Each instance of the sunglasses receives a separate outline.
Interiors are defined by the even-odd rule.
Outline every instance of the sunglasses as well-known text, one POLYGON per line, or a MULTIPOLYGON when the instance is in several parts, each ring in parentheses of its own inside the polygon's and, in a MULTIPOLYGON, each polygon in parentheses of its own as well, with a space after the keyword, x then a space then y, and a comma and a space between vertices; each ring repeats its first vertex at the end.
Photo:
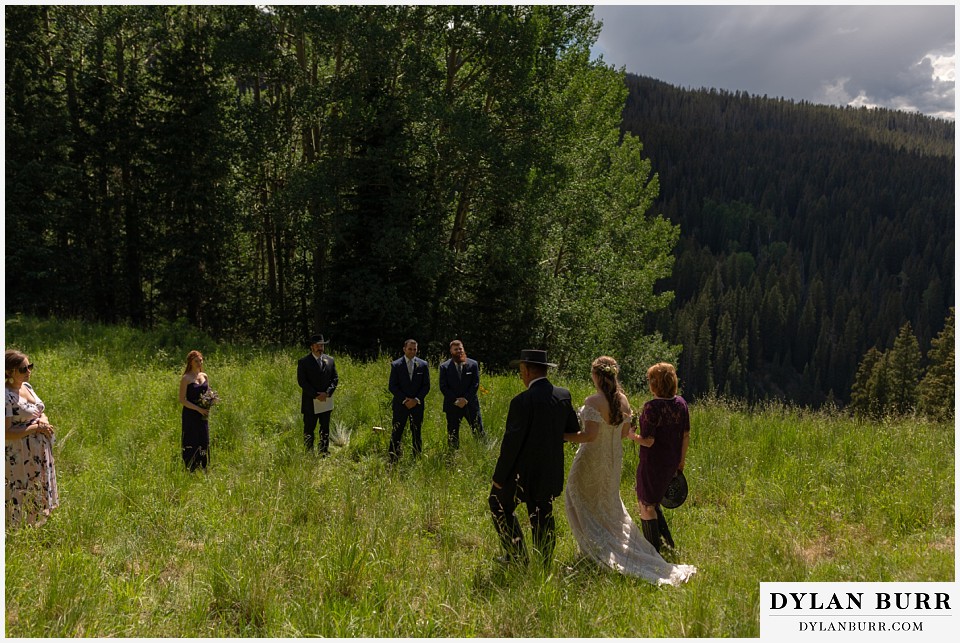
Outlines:
POLYGON ((30 363, 25 366, 18 367, 18 372, 22 374, 26 374, 28 371, 32 371, 33 370, 35 365, 32 363, 30 363))

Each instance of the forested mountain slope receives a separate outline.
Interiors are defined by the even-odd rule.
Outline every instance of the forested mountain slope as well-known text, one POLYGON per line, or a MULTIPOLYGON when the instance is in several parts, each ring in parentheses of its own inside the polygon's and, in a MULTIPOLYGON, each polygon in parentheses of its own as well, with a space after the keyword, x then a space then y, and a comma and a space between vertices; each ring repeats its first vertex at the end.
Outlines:
POLYGON ((889 348, 902 325, 909 320, 925 354, 954 302, 954 123, 903 112, 829 107, 713 90, 684 90, 653 79, 627 75, 629 91, 622 129, 639 136, 660 180, 660 197, 654 208, 682 229, 673 276, 661 286, 677 294, 671 307, 650 321, 683 347, 681 365, 687 394, 696 396, 712 391, 754 399, 775 396, 815 405, 831 398, 846 402, 859 360, 870 347, 889 348))

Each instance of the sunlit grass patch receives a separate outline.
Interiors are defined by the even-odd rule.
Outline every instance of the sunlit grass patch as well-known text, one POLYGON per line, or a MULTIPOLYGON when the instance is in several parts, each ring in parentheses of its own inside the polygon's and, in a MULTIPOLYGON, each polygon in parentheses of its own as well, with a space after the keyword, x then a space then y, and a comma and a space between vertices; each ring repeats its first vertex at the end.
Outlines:
MULTIPOLYGON (((862 424, 836 412, 811 412, 773 404, 755 410, 721 400, 691 405, 693 432, 686 472, 691 496, 681 508, 665 512, 679 549, 667 555, 700 570, 689 584, 663 589, 608 572, 581 558, 557 499, 558 543, 551 568, 502 568, 493 559, 500 553, 486 502, 509 401, 523 386, 516 374, 484 374, 483 414, 489 441, 477 441, 464 423, 458 452, 449 453, 438 390, 427 396, 423 458, 413 460, 406 431, 402 462, 390 467, 386 457, 389 434, 388 359, 364 363, 336 354, 342 384, 336 395, 330 458, 309 457, 304 453, 295 366, 299 352, 203 344, 211 384, 224 398, 211 415, 211 464, 207 473, 186 473, 179 456, 180 409, 175 398, 182 357, 193 344, 175 344, 167 329, 159 335, 22 319, 7 336, 38 363, 34 383, 59 431, 55 450, 62 505, 41 529, 17 529, 6 533, 6 625, 9 636, 248 637, 756 637, 759 632, 758 594, 760 581, 946 581, 954 578, 954 426, 909 420, 862 424), (163 350, 150 358, 150 344, 163 350)), ((633 484, 638 453, 626 442, 620 494, 636 518, 633 484)), ((591 391, 589 382, 551 375, 580 401, 591 391)), ((629 392, 635 408, 646 398, 642 392, 629 392)), ((567 468, 575 452, 566 448, 567 468)))

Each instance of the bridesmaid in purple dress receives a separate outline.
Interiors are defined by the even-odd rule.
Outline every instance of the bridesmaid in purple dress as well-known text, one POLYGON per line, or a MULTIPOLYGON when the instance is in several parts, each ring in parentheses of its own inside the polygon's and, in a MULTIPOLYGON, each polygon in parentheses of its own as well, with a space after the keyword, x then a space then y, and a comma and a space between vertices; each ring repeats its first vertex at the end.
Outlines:
POLYGON ((678 471, 683 471, 690 435, 690 422, 688 408, 684 399, 678 395, 678 380, 675 367, 668 363, 658 363, 648 369, 647 376, 649 387, 655 398, 645 403, 639 418, 640 431, 639 435, 631 430, 628 437, 640 445, 638 467, 636 477, 636 491, 640 508, 641 522, 644 536, 660 551, 662 538, 669 547, 675 546, 660 505, 669 484, 678 471))
POLYGON ((180 381, 179 390, 179 401, 182 406, 182 431, 181 442, 183 463, 192 472, 199 467, 206 470, 209 452, 209 426, 208 421, 209 409, 200 406, 200 397, 210 389, 207 376, 202 370, 204 358, 199 351, 193 350, 187 356, 185 371, 180 381))

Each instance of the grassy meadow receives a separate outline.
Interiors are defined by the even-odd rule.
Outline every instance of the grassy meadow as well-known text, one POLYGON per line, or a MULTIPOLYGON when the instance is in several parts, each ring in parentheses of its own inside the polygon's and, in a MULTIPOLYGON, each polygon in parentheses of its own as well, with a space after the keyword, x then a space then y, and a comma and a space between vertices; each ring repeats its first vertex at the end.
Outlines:
MULTIPOLYGON (((150 332, 12 317, 6 321, 6 347, 22 349, 37 365, 32 381, 58 431, 55 449, 61 505, 44 526, 5 532, 5 631, 11 637, 758 637, 760 581, 952 581, 954 577, 954 427, 910 419, 873 424, 856 422, 839 413, 812 412, 776 405, 751 410, 720 401, 692 405, 692 436, 686 471, 691 490, 687 504, 666 514, 680 551, 667 558, 698 566, 699 573, 686 586, 660 588, 609 572, 580 559, 559 499, 555 504, 559 540, 551 568, 502 569, 493 562, 499 548, 485 501, 510 398, 523 388, 518 376, 485 374, 481 403, 490 444, 479 444, 463 423, 460 451, 449 457, 436 377, 436 356, 430 355, 434 389, 426 399, 423 458, 412 461, 407 431, 401 464, 391 469, 385 460, 389 428, 388 357, 364 363, 336 353, 340 384, 335 398, 333 455, 325 460, 304 455, 295 362, 306 349, 269 350, 215 343, 187 328, 169 326, 150 332), (185 473, 179 456, 180 422, 177 387, 185 353, 195 347, 204 352, 210 383, 223 399, 211 414, 211 465, 208 473, 185 473)), ((636 519, 638 513, 632 489, 637 447, 626 441, 621 494, 636 519)), ((552 378, 581 400, 592 390, 585 372, 552 378)), ((643 404, 644 392, 632 391, 633 404, 643 404)))

